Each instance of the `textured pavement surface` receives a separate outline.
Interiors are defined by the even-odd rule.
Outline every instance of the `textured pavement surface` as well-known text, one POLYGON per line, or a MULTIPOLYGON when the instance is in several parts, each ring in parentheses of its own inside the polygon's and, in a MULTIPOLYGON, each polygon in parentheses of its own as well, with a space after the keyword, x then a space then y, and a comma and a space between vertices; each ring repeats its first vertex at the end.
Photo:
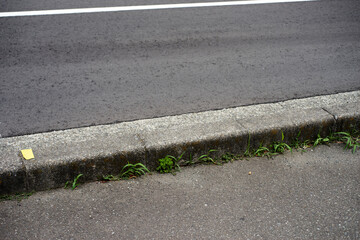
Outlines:
MULTIPOLYGON (((0 18, 0 135, 4 137, 126 121, 233 107, 351 91, 360 90, 360 2, 356 0, 323 0, 314 2, 271 4, 251 6, 221 7, 109 13, 79 14, 72 15, 0 18)), ((19 1, 0 1, 0 11, 10 11, 147 4, 166 3, 165 1, 54 1, 23 0, 19 1)))
POLYGON ((207 165, 184 168, 174 176, 170 174, 162 175, 154 173, 135 180, 103 183, 97 182, 81 185, 74 191, 62 189, 40 192, 21 202, 13 201, 0 202, 0 239, 8 240, 25 239, 305 239, 343 239, 354 240, 360 238, 360 151, 353 154, 348 150, 344 150, 342 145, 332 144, 331 147, 322 146, 302 152, 287 153, 272 159, 260 158, 238 161, 221 166, 207 165))
MULTIPOLYGON (((253 145, 278 140, 283 129, 289 139, 302 130, 311 139, 320 132, 326 134, 331 130, 349 129, 353 125, 359 126, 359 92, 285 102, 280 101, 360 89, 359 72, 360 2, 352 0, 324 0, 311 3, 275 4, 258 6, 152 11, 144 12, 13 18, 0 18, 0 192, 58 187, 81 172, 86 173, 86 181, 94 180, 98 174, 116 172, 129 160, 142 162, 154 169, 157 159, 165 154, 192 153, 196 156, 215 146, 224 150, 245 150, 249 133, 254 137, 253 145), (18 151, 31 147, 36 155, 34 160, 24 161, 18 151), (148 118, 144 120, 84 128, 77 127, 120 122, 148 118), (244 108, 230 108, 266 102, 277 102, 269 105, 256 105, 244 108), (41 132, 63 129, 70 130, 45 133, 41 132), (151 118, 170 115, 175 117, 151 118), (201 111, 195 114, 180 114, 201 111)), ((0 239, 283 239, 359 239, 360 172, 359 153, 353 154, 333 144, 331 148, 323 146, 306 153, 291 153, 271 159, 251 159, 221 166, 201 166, 185 168, 175 176, 154 174, 136 180, 106 183, 95 182, 82 185, 74 191, 59 189, 35 193, 28 200, 0 202, 0 239)), ((98 2, 74 1, 31 1, 24 4, 20 1, 5 1, 0 3, 0 11, 30 10, 140 4, 145 1, 98 2)), ((166 3, 161 0, 146 3, 166 3)))

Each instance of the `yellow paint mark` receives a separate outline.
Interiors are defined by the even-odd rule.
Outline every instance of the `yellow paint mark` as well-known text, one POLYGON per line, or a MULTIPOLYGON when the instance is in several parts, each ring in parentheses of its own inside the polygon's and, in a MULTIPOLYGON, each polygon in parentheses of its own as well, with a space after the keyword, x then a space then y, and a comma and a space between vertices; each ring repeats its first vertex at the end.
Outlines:
POLYGON ((21 150, 21 152, 23 156, 25 159, 26 160, 34 159, 34 155, 32 149, 23 149, 25 150, 21 150))

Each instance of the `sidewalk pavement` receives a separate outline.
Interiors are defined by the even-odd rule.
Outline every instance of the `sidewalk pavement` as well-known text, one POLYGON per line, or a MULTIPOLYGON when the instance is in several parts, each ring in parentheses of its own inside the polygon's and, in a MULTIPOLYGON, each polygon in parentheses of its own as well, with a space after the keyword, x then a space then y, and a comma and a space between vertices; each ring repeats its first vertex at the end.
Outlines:
POLYGON ((201 165, 183 168, 176 175, 155 173, 136 179, 102 183, 94 182, 81 185, 76 190, 62 189, 39 192, 20 202, 14 201, 0 202, 0 240, 33 239, 188 239, 305 239, 344 239, 353 240, 360 239, 360 150, 353 154, 341 144, 331 144, 331 146, 322 145, 314 149, 310 148, 304 153, 300 151, 289 152, 269 159, 265 157, 237 161, 220 166, 212 165, 201 165))
POLYGON ((225 152, 238 153, 243 153, 247 147, 250 134, 252 147, 258 147, 261 143, 265 145, 281 140, 282 132, 285 136, 285 141, 291 141, 301 132, 300 140, 314 140, 318 134, 325 136, 332 132, 348 130, 352 127, 360 128, 360 91, 351 92, 265 104, 173 116, 107 125, 81 128, 8 138, 0 138, 0 194, 50 189, 63 186, 65 182, 71 180, 80 173, 84 174, 83 179, 87 181, 93 181, 104 175, 119 173, 125 164, 140 162, 153 171, 158 165, 158 159, 168 155, 179 156, 185 152, 187 156, 191 155, 196 158, 206 153, 211 149, 217 149, 219 156, 225 152), (20 153, 22 149, 32 149, 36 159, 24 160, 20 153))

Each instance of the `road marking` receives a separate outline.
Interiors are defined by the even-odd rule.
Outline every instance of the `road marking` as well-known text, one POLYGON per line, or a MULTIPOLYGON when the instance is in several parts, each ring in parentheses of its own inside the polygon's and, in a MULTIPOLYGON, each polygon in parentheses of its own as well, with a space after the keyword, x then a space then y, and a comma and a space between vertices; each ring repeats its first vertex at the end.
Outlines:
POLYGON ((193 3, 173 4, 151 5, 127 6, 108 7, 90 8, 62 9, 56 10, 46 10, 30 11, 8 12, 0 12, 0 17, 9 17, 30 16, 53 15, 68 14, 91 13, 112 12, 127 11, 150 10, 166 9, 187 8, 209 7, 224 6, 251 5, 260 4, 283 3, 301 2, 305 2, 318 1, 316 0, 248 0, 246 1, 236 1, 214 2, 193 3))

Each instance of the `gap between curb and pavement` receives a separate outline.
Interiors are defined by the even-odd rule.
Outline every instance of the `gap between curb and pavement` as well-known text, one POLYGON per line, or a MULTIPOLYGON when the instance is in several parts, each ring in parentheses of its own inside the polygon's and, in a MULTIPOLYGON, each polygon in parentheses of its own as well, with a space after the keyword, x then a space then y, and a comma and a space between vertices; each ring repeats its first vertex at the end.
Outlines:
POLYGON ((106 125, 81 128, 0 139, 0 194, 44 190, 63 186, 69 180, 82 173, 84 181, 91 181, 108 174, 118 174, 125 164, 141 162, 153 171, 157 167, 158 159, 168 155, 178 156, 185 152, 184 158, 191 154, 194 159, 212 149, 217 149, 219 155, 226 152, 237 153, 243 153, 247 147, 249 135, 251 136, 251 147, 256 147, 260 144, 267 145, 281 139, 281 131, 285 136, 285 142, 294 139, 301 130, 300 140, 314 140, 318 134, 325 136, 332 132, 349 130, 354 127, 360 127, 360 91, 351 92, 264 104, 172 116, 106 125), (25 161, 20 154, 20 150, 30 148, 34 151, 35 159, 25 161))

